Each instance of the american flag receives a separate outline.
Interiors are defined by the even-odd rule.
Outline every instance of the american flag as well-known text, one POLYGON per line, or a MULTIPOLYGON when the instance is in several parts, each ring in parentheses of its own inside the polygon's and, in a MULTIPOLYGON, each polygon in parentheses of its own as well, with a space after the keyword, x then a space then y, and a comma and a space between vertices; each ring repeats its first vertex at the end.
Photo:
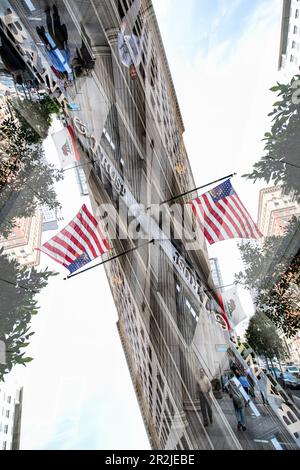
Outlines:
POLYGON ((42 246, 40 250, 65 267, 72 273, 83 266, 111 249, 108 242, 103 235, 94 216, 88 210, 85 203, 77 214, 67 226, 42 246))
POLYGON ((233 238, 260 238, 262 235, 235 191, 230 181, 231 180, 227 180, 210 191, 191 201, 192 209, 201 228, 204 232, 206 238, 210 244, 220 241, 233 238))

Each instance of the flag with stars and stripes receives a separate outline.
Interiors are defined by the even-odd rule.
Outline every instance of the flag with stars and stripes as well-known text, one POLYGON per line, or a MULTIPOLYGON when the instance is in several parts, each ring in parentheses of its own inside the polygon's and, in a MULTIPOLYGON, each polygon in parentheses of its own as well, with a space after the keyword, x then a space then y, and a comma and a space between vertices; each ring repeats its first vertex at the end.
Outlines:
POLYGON ((65 267, 72 273, 91 261, 100 256, 111 249, 108 242, 102 233, 94 216, 90 213, 85 203, 77 214, 67 226, 42 246, 40 250, 65 267))
POLYGON ((232 238, 260 238, 262 235, 235 191, 229 179, 216 187, 191 201, 192 209, 200 226, 203 231, 206 238, 210 244, 232 238))

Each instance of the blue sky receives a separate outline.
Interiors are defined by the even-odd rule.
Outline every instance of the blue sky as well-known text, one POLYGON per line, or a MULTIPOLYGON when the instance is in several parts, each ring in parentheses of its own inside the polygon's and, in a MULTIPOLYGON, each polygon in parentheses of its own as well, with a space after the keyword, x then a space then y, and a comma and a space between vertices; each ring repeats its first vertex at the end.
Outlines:
MULTIPOLYGON (((154 2, 157 12, 167 9, 168 13, 168 18, 164 17, 164 21, 160 23, 161 30, 168 28, 168 43, 173 45, 178 54, 185 54, 192 62, 195 57, 195 51, 200 51, 204 54, 208 52, 210 48, 229 40, 231 44, 230 47, 234 48, 236 43, 243 32, 252 13, 263 3, 270 3, 270 1, 265 2, 261 0, 188 0, 184 2, 177 0, 158 0, 154 2)), ((224 56, 224 61, 228 58, 224 56)))
MULTIPOLYGON (((262 149, 261 140, 268 124, 267 117, 273 98, 267 90, 277 78, 276 72, 280 26, 280 0, 154 0, 155 7, 186 128, 185 141, 197 186, 234 171, 245 172, 260 155, 262 149)), ((148 442, 116 328, 117 315, 103 269, 96 269, 68 281, 63 281, 64 273, 52 280, 40 297, 41 309, 33 324, 35 333, 28 353, 36 359, 18 377, 24 385, 24 408, 22 428, 22 447, 28 449, 42 448, 73 449, 149 449, 148 442)), ((220 258, 224 283, 230 283, 236 270, 240 270, 240 263, 234 241, 229 240, 214 247, 209 254, 220 258)), ((63 204, 64 225, 72 218, 82 203, 75 195, 75 182, 71 175, 59 186, 59 195, 63 204)), ((233 184, 255 219, 257 206, 258 188, 237 177, 233 184)), ((54 269, 58 267, 42 254, 42 262, 54 269)), ((47 142, 48 154, 53 156, 53 143, 47 142)))

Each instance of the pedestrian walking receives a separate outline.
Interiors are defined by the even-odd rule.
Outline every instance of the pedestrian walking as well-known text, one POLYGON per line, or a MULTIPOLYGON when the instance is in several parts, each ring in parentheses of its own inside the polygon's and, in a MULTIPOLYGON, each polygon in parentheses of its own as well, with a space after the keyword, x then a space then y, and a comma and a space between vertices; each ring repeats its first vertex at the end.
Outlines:
POLYGON ((251 370, 249 366, 246 368, 244 368, 244 373, 241 375, 244 375, 246 378, 249 384, 249 390, 248 394, 253 398, 255 398, 255 383, 251 375, 251 370))
POLYGON ((233 404, 233 405, 237 420, 237 426, 238 430, 241 430, 246 431, 245 420, 245 413, 244 415, 245 404, 244 399, 239 390, 238 387, 234 381, 234 379, 230 379, 227 385, 230 397, 231 397, 233 404))
POLYGON ((248 395, 249 395, 249 391, 250 385, 246 377, 238 372, 236 372, 236 376, 244 389, 247 394, 248 395))
MULTIPOLYGON (((250 393, 250 385, 246 377, 242 374, 241 374, 237 371, 235 375, 238 379, 243 388, 249 397, 250 393)), ((249 405, 249 401, 251 400, 247 400, 245 404, 245 408, 246 407, 249 405)))
POLYGON ((205 374, 205 370, 201 367, 199 375, 199 395, 201 411, 202 413, 204 426, 207 427, 210 421, 211 425, 213 421, 212 414, 212 402, 211 393, 212 387, 210 382, 208 378, 205 374))

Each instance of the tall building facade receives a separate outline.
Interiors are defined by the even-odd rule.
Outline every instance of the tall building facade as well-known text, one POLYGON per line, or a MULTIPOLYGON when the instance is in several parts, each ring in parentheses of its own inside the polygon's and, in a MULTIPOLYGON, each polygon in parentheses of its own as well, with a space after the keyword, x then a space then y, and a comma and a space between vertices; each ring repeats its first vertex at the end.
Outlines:
POLYGON ((15 226, 7 238, 0 237, 0 247, 4 249, 3 253, 12 258, 16 259, 21 266, 27 266, 29 267, 38 265, 40 261, 40 252, 36 249, 41 245, 42 222, 42 216, 40 212, 36 211, 35 215, 31 217, 18 219, 15 226))
MULTIPOLYGON (((258 226, 265 237, 274 236, 283 236, 293 216, 294 217, 300 217, 300 204, 294 199, 293 195, 284 195, 280 186, 273 186, 265 188, 260 191, 258 211, 258 226)), ((294 337, 290 338, 285 337, 285 335, 281 335, 286 345, 289 355, 289 359, 299 364, 300 356, 300 333, 298 332, 294 337)))
POLYGON ((20 442, 21 419, 22 411, 23 389, 6 385, 3 381, 0 384, 0 450, 19 450, 20 442))
POLYGON ((40 208, 40 211, 42 215, 42 231, 57 230, 58 228, 58 222, 63 220, 62 212, 60 208, 51 209, 46 205, 45 205, 40 208))
MULTIPOLYGON (((182 198, 179 204, 161 203, 196 187, 183 141, 184 127, 165 51, 151 0, 64 0, 56 4, 59 23, 68 34, 67 45, 60 42, 59 50, 70 49, 68 63, 60 52, 63 79, 57 68, 57 61, 41 41, 41 27, 48 28, 53 9, 48 1, 36 0, 29 2, 18 0, 8 2, 20 22, 14 37, 24 55, 30 51, 27 64, 41 84, 63 107, 66 121, 73 129, 77 144, 80 148, 80 163, 84 169, 94 213, 106 234, 114 254, 128 253, 107 263, 105 269, 118 313, 117 326, 151 446, 156 449, 228 449, 261 448, 267 441, 266 448, 274 448, 271 439, 276 419, 277 439, 284 448, 295 448, 298 444, 280 413, 266 417, 253 405, 258 421, 252 432, 258 439, 247 437, 245 433, 237 433, 233 406, 229 395, 222 392, 222 385, 230 372, 229 350, 242 362, 241 354, 234 351, 217 298, 203 234, 198 230, 190 208, 183 212, 182 202, 189 202, 187 197, 182 198), (216 387, 209 402, 214 420, 209 423, 199 392, 199 373, 200 367, 216 387), (122 34, 124 21, 127 39, 122 34), (130 45, 124 53, 124 42, 130 45), (181 232, 182 220, 186 229, 181 232), (268 434, 268 440, 261 439, 268 434)), ((57 39, 61 30, 51 33, 57 39)))
POLYGON ((283 0, 280 44, 278 68, 283 72, 286 78, 290 78, 294 75, 299 74, 300 60, 300 6, 298 0, 283 0))
POLYGON ((280 186, 273 186, 262 189, 260 192, 258 210, 258 226, 264 236, 264 237, 271 236, 282 236, 292 217, 294 216, 299 217, 300 215, 300 204, 294 199, 292 195, 284 195, 280 186))

